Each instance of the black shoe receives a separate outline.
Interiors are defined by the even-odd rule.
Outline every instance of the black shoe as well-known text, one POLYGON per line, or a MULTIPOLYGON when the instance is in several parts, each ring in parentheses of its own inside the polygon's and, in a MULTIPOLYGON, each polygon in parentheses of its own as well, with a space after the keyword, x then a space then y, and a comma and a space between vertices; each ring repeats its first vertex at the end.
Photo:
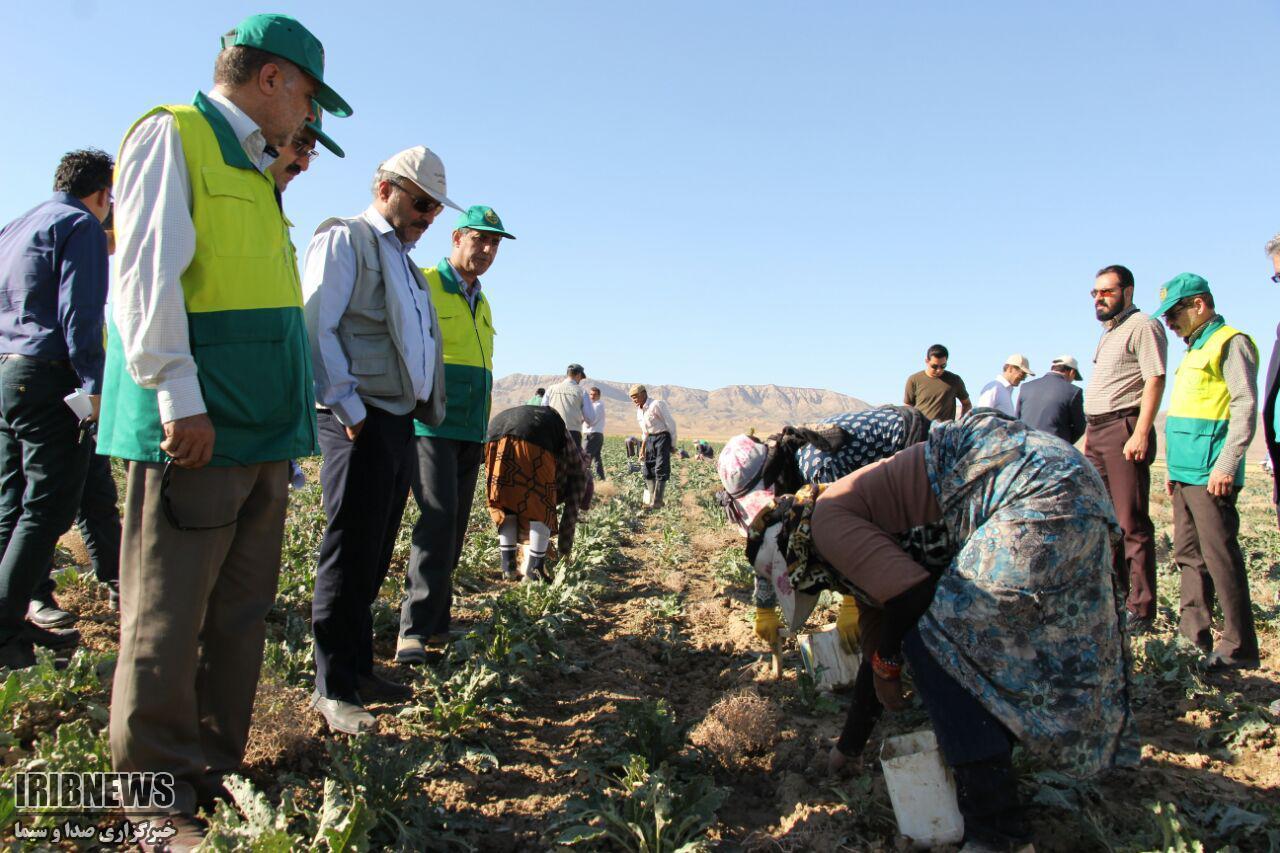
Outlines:
POLYGON ((546 558, 543 554, 542 556, 531 556, 526 569, 526 579, 530 581, 549 581, 550 579, 545 566, 546 558))
POLYGON ((108 599, 110 608, 115 612, 119 613, 120 607, 120 601, 119 584, 118 580, 104 582, 108 589, 108 599))
POLYGON ((35 665, 36 661, 31 642, 18 637, 0 646, 0 669, 24 669, 35 665))
POLYGON ((42 628, 59 628, 71 626, 77 621, 77 617, 73 614, 60 609, 50 595, 47 599, 34 599, 30 601, 27 611, 27 620, 42 628))
POLYGON ((519 575, 516 564, 516 552, 514 549, 510 551, 500 551, 502 579, 510 581, 514 581, 519 579, 519 575))
POLYGON ((410 699, 414 695, 411 687, 374 674, 358 675, 357 691, 362 702, 398 702, 410 699))
POLYGON ((27 642, 53 650, 58 651, 73 649, 79 645, 81 637, 80 633, 74 629, 48 629, 29 622, 20 630, 19 637, 27 642))

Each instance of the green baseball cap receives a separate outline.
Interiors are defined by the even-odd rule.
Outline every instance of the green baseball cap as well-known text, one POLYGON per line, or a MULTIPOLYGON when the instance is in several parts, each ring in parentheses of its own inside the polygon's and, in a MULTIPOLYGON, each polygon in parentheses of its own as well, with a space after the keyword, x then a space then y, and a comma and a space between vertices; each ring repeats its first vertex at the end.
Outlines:
POLYGON ((316 81, 318 85, 315 100, 327 111, 338 117, 351 116, 352 110, 348 103, 323 81, 324 51, 321 42, 296 19, 282 14, 258 14, 245 19, 233 30, 222 37, 222 47, 244 46, 256 48, 292 62, 316 81))
POLYGON ((1211 293, 1209 283, 1203 278, 1197 275, 1189 273, 1182 273, 1164 284, 1160 291, 1160 304, 1152 316, 1158 318, 1162 316, 1181 300, 1191 296, 1211 293))
POLYGON ((455 224, 455 229, 468 228, 474 230, 492 232, 509 239, 516 239, 513 235, 505 231, 501 220, 492 208, 481 205, 473 205, 460 215, 455 224))
POLYGON ((321 129, 322 117, 322 108, 313 100, 312 106, 316 116, 315 120, 306 123, 306 128, 316 136, 317 141, 325 147, 336 156, 340 158, 344 158, 345 154, 342 148, 330 137, 321 129))

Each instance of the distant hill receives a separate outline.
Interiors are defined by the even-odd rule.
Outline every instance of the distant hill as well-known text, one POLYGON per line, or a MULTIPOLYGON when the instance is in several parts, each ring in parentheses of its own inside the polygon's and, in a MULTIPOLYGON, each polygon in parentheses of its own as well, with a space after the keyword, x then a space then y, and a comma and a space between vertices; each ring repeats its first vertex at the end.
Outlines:
MULTIPOLYGON (((667 402, 677 423, 680 440, 723 439, 755 427, 757 433, 768 434, 784 425, 808 422, 844 412, 854 412, 872 408, 866 401, 827 390, 767 385, 734 385, 710 391, 679 386, 646 384, 650 394, 667 402)), ((616 435, 638 434, 634 408, 627 392, 632 383, 589 378, 585 384, 599 386, 606 403, 606 433, 616 435)), ((563 379, 563 375, 539 375, 511 374, 495 381, 493 406, 495 412, 525 402, 540 387, 548 387, 563 379)))

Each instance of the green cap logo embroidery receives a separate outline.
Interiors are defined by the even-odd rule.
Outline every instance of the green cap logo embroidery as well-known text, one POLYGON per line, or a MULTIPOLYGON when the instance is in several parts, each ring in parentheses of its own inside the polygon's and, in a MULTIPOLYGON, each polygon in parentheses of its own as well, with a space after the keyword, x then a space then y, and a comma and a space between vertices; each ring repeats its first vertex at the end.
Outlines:
POLYGON ((485 222, 490 225, 495 226, 499 226, 499 219, 495 212, 491 208, 486 210, 483 217, 485 222))

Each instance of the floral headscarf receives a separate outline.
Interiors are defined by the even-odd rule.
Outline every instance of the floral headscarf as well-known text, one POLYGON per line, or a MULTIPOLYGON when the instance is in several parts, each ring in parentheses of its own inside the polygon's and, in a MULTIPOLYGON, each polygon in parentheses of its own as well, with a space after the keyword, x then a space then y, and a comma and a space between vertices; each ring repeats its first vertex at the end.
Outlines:
POLYGON ((761 479, 769 448, 759 440, 747 435, 738 435, 728 441, 719 455, 717 467, 724 490, 717 495, 731 523, 735 524, 743 535, 747 535, 751 523, 758 513, 774 500, 773 488, 760 488, 761 479))

